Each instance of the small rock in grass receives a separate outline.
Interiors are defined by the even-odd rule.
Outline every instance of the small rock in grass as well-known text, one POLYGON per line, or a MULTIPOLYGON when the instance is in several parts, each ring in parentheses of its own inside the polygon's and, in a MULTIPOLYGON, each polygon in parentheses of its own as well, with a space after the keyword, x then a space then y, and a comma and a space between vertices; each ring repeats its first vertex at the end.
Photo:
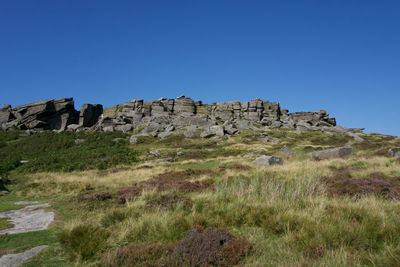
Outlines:
POLYGON ((283 163, 283 159, 279 157, 262 155, 262 156, 256 158, 252 163, 257 165, 260 166, 265 166, 278 165, 282 165, 283 163))
POLYGON ((161 155, 159 151, 151 151, 148 153, 154 156, 159 157, 161 156, 161 155))
POLYGON ((75 141, 75 144, 81 144, 85 142, 85 139, 75 139, 74 143, 75 141))
POLYGON ((323 150, 319 151, 316 151, 308 154, 316 160, 319 160, 331 158, 343 157, 352 155, 354 153, 354 149, 352 147, 346 146, 345 147, 341 147, 323 150))

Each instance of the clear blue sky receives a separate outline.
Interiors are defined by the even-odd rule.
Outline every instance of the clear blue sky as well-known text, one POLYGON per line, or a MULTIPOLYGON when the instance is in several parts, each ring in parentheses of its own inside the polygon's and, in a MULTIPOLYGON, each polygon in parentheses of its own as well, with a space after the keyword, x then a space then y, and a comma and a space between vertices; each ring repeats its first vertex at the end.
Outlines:
POLYGON ((99 103, 108 106, 129 101, 133 98, 156 99, 160 97, 176 98, 180 93, 208 103, 235 100, 246 101, 256 97, 279 102, 291 111, 311 111, 323 108, 336 117, 339 124, 348 127, 365 127, 370 131, 400 136, 400 1, 340 0, 335 1, 281 0, 270 1, 236 0, 159 0, 126 1, 76 0, 2 0, 0 6, 0 102, 18 105, 44 99, 74 97, 77 109, 84 103, 99 103))

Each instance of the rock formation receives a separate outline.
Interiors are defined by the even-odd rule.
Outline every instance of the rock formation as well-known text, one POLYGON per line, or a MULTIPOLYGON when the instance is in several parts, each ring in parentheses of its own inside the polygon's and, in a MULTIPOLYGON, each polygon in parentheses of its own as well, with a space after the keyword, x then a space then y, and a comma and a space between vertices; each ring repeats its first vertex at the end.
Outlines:
POLYGON ((54 100, 45 100, 24 105, 13 108, 9 105, 4 105, 0 110, 0 125, 3 130, 14 129, 23 129, 68 131, 91 130, 109 131, 120 130, 126 132, 139 128, 143 129, 142 134, 155 136, 166 137, 173 131, 180 130, 184 132, 185 136, 192 137, 196 131, 201 131, 202 137, 222 136, 226 134, 231 135, 237 133, 239 129, 245 130, 263 127, 272 128, 296 128, 300 133, 310 130, 335 128, 336 122, 335 118, 330 117, 325 110, 314 112, 299 112, 291 113, 286 109, 281 109, 279 103, 275 102, 264 101, 258 98, 248 102, 241 102, 237 101, 207 104, 193 100, 182 95, 175 99, 161 98, 157 100, 147 101, 140 99, 103 109, 102 105, 84 104, 79 112, 75 110, 73 99, 69 98, 54 100))

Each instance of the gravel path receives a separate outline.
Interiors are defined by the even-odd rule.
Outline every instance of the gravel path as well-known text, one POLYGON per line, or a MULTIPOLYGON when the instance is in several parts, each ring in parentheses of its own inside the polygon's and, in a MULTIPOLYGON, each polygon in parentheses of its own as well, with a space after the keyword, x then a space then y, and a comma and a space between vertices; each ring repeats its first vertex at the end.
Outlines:
POLYGON ((46 245, 42 245, 44 246, 38 246, 24 252, 15 254, 11 254, 3 255, 0 259, 0 266, 5 267, 16 267, 21 265, 22 263, 38 254, 38 253, 49 246, 46 245))

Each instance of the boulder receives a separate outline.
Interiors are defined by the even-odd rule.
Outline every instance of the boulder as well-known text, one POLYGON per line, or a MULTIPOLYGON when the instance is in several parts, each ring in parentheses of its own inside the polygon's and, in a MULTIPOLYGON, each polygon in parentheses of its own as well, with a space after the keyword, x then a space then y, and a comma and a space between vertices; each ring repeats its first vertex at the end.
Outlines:
POLYGON ((114 132, 115 129, 114 126, 106 126, 102 128, 103 132, 114 132))
POLYGON ((133 129, 133 125, 131 124, 126 124, 124 125, 120 125, 116 126, 116 130, 121 131, 125 133, 126 133, 132 130, 133 129))
POLYGON ((16 119, 15 118, 12 113, 10 108, 6 107, 3 104, 3 108, 0 109, 0 124, 6 123, 14 119, 16 119))
POLYGON ((182 156, 186 154, 182 151, 178 151, 176 155, 178 156, 182 156))
POLYGON ((160 157, 161 155, 159 151, 150 151, 149 154, 157 157, 160 157))
POLYGON ((175 126, 171 124, 172 125, 167 125, 165 129, 166 132, 171 132, 175 130, 175 126))
POLYGON ((215 135, 219 136, 223 136, 225 132, 224 127, 222 126, 216 125, 209 127, 209 132, 215 135))
POLYGON ((71 131, 74 132, 81 128, 82 128, 82 126, 78 124, 71 124, 67 126, 67 131, 71 131))
POLYGON ((64 98, 62 99, 52 100, 48 100, 40 101, 16 107, 12 109, 12 113, 18 120, 21 128, 31 129, 38 128, 49 130, 66 130, 69 124, 77 124, 79 115, 74 106, 74 102, 72 98, 64 98))
POLYGON ((201 133, 200 136, 202 138, 210 138, 216 135, 214 134, 216 133, 213 133, 209 131, 205 131, 201 133))
POLYGON ((352 147, 344 146, 346 147, 341 147, 323 150, 317 151, 308 154, 311 156, 311 157, 317 160, 319 160, 331 158, 344 157, 352 155, 354 152, 353 148, 352 147))
POLYGON ((229 124, 224 127, 224 128, 227 134, 228 133, 229 135, 233 135, 237 133, 238 131, 238 130, 235 125, 231 124, 229 124))
POLYGON ((279 157, 262 155, 262 156, 257 157, 252 163, 259 166, 265 166, 278 165, 282 165, 283 163, 283 159, 279 157))
POLYGON ((400 151, 398 151, 394 153, 394 158, 399 159, 400 159, 400 151))
POLYGON ((158 133, 158 137, 162 139, 169 136, 173 134, 174 133, 170 131, 166 131, 164 132, 158 133))
POLYGON ((190 115, 195 113, 195 104, 193 100, 189 98, 183 97, 185 96, 180 96, 175 100, 174 107, 174 112, 183 115, 190 115))
POLYGON ((103 106, 100 104, 83 104, 79 114, 79 125, 81 125, 84 127, 90 127, 96 124, 99 118, 103 113, 103 106))

